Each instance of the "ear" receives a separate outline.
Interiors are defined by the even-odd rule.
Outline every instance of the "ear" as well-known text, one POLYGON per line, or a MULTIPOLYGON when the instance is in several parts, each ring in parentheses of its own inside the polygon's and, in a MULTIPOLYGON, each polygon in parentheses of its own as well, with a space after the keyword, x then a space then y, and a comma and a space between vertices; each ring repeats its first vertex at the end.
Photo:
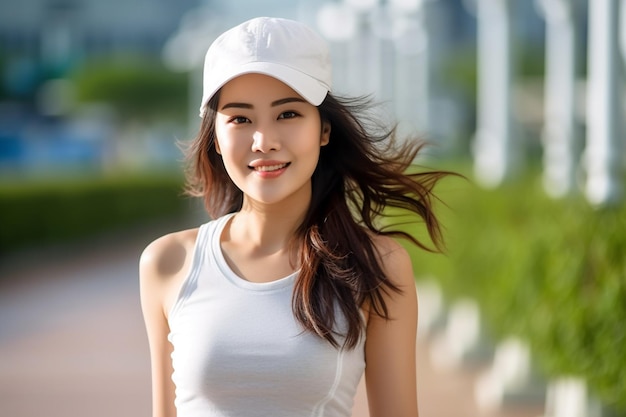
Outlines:
POLYGON ((218 142, 217 137, 214 141, 215 151, 216 149, 217 154, 221 155, 221 149, 219 145, 219 140, 218 142))
POLYGON ((329 122, 323 120, 322 125, 321 136, 320 141, 320 145, 323 146, 327 145, 329 142, 331 130, 331 126, 329 122))

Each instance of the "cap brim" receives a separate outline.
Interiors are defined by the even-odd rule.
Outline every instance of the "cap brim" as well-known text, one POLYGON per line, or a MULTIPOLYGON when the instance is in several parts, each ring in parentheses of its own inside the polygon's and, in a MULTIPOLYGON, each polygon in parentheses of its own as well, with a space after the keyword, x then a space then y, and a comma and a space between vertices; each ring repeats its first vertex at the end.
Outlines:
POLYGON ((207 103, 214 94, 227 83, 233 79, 245 74, 255 73, 267 75, 277 79, 290 87, 311 104, 318 107, 324 100, 330 89, 330 87, 317 79, 290 67, 270 62, 251 62, 240 66, 228 72, 228 76, 221 79, 214 77, 210 79, 205 78, 204 83, 202 103, 200 109, 200 117, 204 116, 207 103))

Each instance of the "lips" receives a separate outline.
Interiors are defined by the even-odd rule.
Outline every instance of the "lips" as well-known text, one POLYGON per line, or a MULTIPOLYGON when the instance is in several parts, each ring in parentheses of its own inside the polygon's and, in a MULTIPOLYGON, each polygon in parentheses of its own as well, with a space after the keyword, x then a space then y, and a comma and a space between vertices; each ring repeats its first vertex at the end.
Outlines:
POLYGON ((249 169, 259 172, 273 172, 281 170, 289 166, 291 162, 271 161, 256 160, 249 165, 249 169))
POLYGON ((288 163, 282 163, 284 164, 263 165, 252 167, 251 168, 257 171, 264 172, 270 172, 279 170, 285 168, 290 164, 288 163))

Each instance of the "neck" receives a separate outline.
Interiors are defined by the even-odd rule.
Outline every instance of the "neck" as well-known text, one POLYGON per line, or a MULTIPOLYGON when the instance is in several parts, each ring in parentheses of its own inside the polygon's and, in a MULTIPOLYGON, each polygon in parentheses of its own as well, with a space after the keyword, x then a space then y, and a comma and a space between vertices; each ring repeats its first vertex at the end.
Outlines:
POLYGON ((233 219, 230 229, 230 238, 253 251, 259 251, 269 254, 285 250, 292 241, 296 231, 303 221, 310 200, 304 199, 289 204, 284 201, 276 205, 266 205, 245 199, 242 208, 233 219))

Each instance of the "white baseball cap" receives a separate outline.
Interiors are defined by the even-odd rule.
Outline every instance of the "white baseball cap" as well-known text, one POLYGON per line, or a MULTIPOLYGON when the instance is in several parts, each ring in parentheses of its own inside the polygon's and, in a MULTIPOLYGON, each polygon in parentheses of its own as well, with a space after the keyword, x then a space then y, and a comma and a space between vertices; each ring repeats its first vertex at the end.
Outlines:
POLYGON ((200 108, 200 117, 204 116, 208 101, 227 82, 243 74, 258 73, 267 75, 284 82, 311 104, 317 106, 321 104, 331 88, 332 76, 330 56, 327 44, 319 35, 303 23, 291 20, 279 18, 260 17, 252 19, 230 29, 222 34, 212 43, 205 56, 203 79, 203 96, 200 108))

